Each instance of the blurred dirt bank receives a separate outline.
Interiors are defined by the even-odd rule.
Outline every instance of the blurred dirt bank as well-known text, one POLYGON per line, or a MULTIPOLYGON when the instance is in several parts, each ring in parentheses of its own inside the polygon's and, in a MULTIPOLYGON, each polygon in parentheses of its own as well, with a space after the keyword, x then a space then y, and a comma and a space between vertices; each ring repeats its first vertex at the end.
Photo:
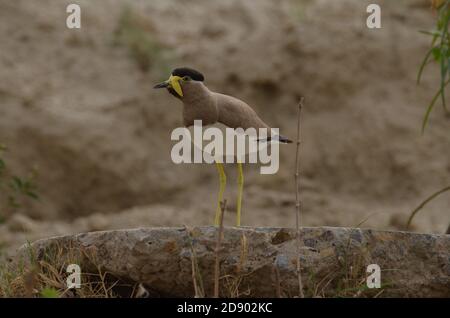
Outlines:
MULTIPOLYGON (((379 1, 382 8, 382 30, 368 30, 365 25, 367 1, 353 0, 327 1, 213 1, 209 0, 185 1, 77 1, 82 7, 82 30, 70 30, 65 27, 67 1, 53 0, 0 0, 0 141, 11 148, 5 159, 14 171, 25 173, 33 166, 37 168, 40 199, 9 215, 0 227, 0 244, 8 249, 37 238, 83 231, 144 226, 208 225, 212 222, 218 184, 215 167, 206 165, 175 165, 170 161, 171 130, 181 125, 181 106, 169 94, 151 89, 153 84, 166 78, 174 66, 189 66, 202 70, 211 89, 237 96, 252 105, 264 119, 293 139, 296 129, 296 106, 299 96, 306 96, 303 123, 302 175, 303 225, 358 226, 399 230, 407 214, 427 196, 449 183, 450 163, 449 119, 444 116, 441 107, 436 107, 425 135, 420 135, 421 119, 437 85, 438 70, 429 68, 420 87, 415 82, 417 71, 429 43, 417 30, 433 28, 434 18, 427 1, 379 1)), ((295 221, 293 176, 295 151, 293 144, 281 148, 280 172, 275 175, 259 175, 257 167, 247 166, 242 224, 256 226, 293 226, 295 221)), ((449 223, 450 195, 443 195, 428 205, 414 221, 416 231, 444 233, 449 223)), ((230 211, 234 209, 236 184, 235 167, 229 166, 228 198, 230 211)), ((228 213, 226 222, 234 225, 234 214, 228 213)))

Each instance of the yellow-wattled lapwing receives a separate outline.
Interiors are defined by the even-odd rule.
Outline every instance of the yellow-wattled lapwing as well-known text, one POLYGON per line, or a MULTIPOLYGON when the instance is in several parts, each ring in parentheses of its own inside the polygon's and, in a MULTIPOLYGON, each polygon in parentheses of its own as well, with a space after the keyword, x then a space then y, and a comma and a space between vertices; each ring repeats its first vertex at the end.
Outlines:
MULTIPOLYGON (((192 126, 196 120, 201 120, 203 125, 208 125, 219 123, 234 129, 239 128, 246 130, 251 127, 257 130, 264 128, 270 130, 270 127, 263 121, 259 117, 253 109, 246 103, 234 97, 214 92, 205 87, 203 74, 191 68, 184 67, 174 69, 169 79, 154 86, 154 88, 166 88, 173 95, 182 101, 183 105, 183 122, 186 127, 192 126)), ((217 209, 215 220, 215 225, 219 224, 221 211, 220 206, 225 188, 226 184, 226 176, 222 162, 215 161, 220 177, 220 185, 217 209)), ((238 162, 238 186, 237 211, 237 226, 240 226, 242 200, 243 186, 244 180, 243 175, 242 162, 238 162)), ((283 143, 291 143, 291 141, 285 137, 277 135, 276 138, 267 137, 264 141, 275 141, 283 143)))

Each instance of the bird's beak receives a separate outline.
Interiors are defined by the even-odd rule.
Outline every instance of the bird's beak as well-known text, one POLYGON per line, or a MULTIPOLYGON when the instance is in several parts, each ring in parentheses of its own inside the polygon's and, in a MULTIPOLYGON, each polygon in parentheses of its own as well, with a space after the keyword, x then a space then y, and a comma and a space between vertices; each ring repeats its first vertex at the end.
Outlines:
POLYGON ((168 81, 165 81, 157 84, 153 87, 154 89, 165 88, 169 86, 169 85, 168 81))
POLYGON ((183 97, 183 92, 181 86, 179 82, 181 79, 181 77, 171 75, 169 79, 161 83, 155 85, 154 88, 156 89, 161 88, 165 88, 169 87, 174 89, 177 94, 181 97, 183 97))

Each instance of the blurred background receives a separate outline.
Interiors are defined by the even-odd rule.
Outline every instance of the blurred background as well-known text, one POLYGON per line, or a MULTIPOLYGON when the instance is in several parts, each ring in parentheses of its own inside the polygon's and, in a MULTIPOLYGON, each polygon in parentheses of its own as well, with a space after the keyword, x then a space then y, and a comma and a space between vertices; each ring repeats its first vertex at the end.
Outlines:
MULTIPOLYGON (((295 140, 298 99, 305 95, 302 128, 301 172, 302 222, 304 226, 353 226, 402 230, 409 213, 429 195, 447 185, 450 180, 450 120, 439 105, 433 110, 426 132, 421 136, 421 124, 425 111, 439 84, 439 68, 432 65, 426 70, 421 85, 416 84, 417 72, 431 41, 418 31, 433 29, 436 18, 428 0, 377 1, 382 7, 382 29, 368 29, 366 7, 372 1, 358 0, 268 0, 122 1, 0 0, 0 143, 8 148, 1 153, 4 164, 1 193, 0 246, 3 251, 10 251, 28 240, 86 231, 134 227, 198 225, 210 225, 213 221, 218 188, 218 178, 214 165, 174 165, 170 157, 172 129, 182 125, 181 104, 167 92, 152 90, 153 85, 167 78, 173 68, 186 65, 204 72, 209 89, 239 97, 251 105, 262 118, 295 140), (66 29, 66 7, 72 1, 81 6, 82 29, 66 29)), ((281 147, 280 169, 277 175, 261 175, 257 166, 246 165, 242 223, 248 226, 295 226, 295 144, 281 147)), ((450 221, 450 195, 444 194, 428 204, 413 221, 414 231, 444 233, 450 221)), ((225 223, 235 225, 236 167, 228 164, 228 210, 225 223)))

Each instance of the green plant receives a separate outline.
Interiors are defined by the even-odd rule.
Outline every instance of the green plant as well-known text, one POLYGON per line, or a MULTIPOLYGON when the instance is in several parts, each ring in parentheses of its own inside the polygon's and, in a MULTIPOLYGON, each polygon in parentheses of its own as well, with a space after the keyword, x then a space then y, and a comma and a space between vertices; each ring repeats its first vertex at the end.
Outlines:
POLYGON ((40 295, 43 298, 59 298, 60 296, 59 291, 55 289, 50 287, 46 287, 41 290, 40 295))
POLYGON ((153 28, 149 20, 137 14, 129 8, 125 7, 121 15, 116 29, 114 35, 114 44, 127 47, 132 58, 143 72, 147 72, 152 68, 157 68, 167 74, 168 64, 166 60, 166 54, 168 51, 154 36, 153 28))
POLYGON ((450 0, 442 0, 440 1, 433 1, 433 5, 438 11, 438 16, 435 30, 429 31, 420 31, 423 33, 432 37, 431 46, 426 55, 419 69, 417 79, 417 83, 419 84, 424 70, 427 64, 433 60, 440 64, 440 86, 436 94, 435 94, 427 108, 422 124, 422 133, 424 132, 431 112, 438 98, 440 97, 444 110, 448 112, 445 97, 445 88, 450 81, 449 76, 450 78, 450 38, 448 29, 450 18, 450 0))
POLYGON ((406 229, 408 230, 410 226, 412 221, 415 216, 427 203, 431 201, 435 198, 441 194, 445 192, 450 191, 450 186, 448 186, 434 193, 427 198, 416 207, 411 213, 409 217, 406 225, 406 229))
MULTIPOLYGON (((8 168, 3 155, 8 150, 6 146, 0 144, 0 202, 6 202, 6 209, 13 210, 13 211, 21 207, 21 202, 26 198, 30 198, 36 200, 40 199, 37 193, 37 187, 35 183, 36 175, 36 171, 33 169, 27 177, 20 177, 12 173, 8 168)), ((4 211, 0 210, 0 223, 4 222, 6 214, 4 211)))
MULTIPOLYGON (((432 37, 431 47, 428 51, 419 69, 417 80, 419 84, 425 67, 432 59, 440 65, 440 86, 427 108, 422 124, 422 134, 423 134, 429 119, 429 116, 437 100, 440 96, 444 111, 448 112, 446 104, 445 89, 450 81, 450 38, 448 29, 450 21, 450 0, 432 0, 432 6, 438 11, 438 16, 435 30, 429 31, 420 31, 423 33, 432 37)), ((450 190, 450 186, 447 186, 442 189, 434 193, 426 199, 415 209, 411 213, 406 224, 406 230, 410 227, 412 221, 416 214, 429 202, 439 195, 450 190)))

